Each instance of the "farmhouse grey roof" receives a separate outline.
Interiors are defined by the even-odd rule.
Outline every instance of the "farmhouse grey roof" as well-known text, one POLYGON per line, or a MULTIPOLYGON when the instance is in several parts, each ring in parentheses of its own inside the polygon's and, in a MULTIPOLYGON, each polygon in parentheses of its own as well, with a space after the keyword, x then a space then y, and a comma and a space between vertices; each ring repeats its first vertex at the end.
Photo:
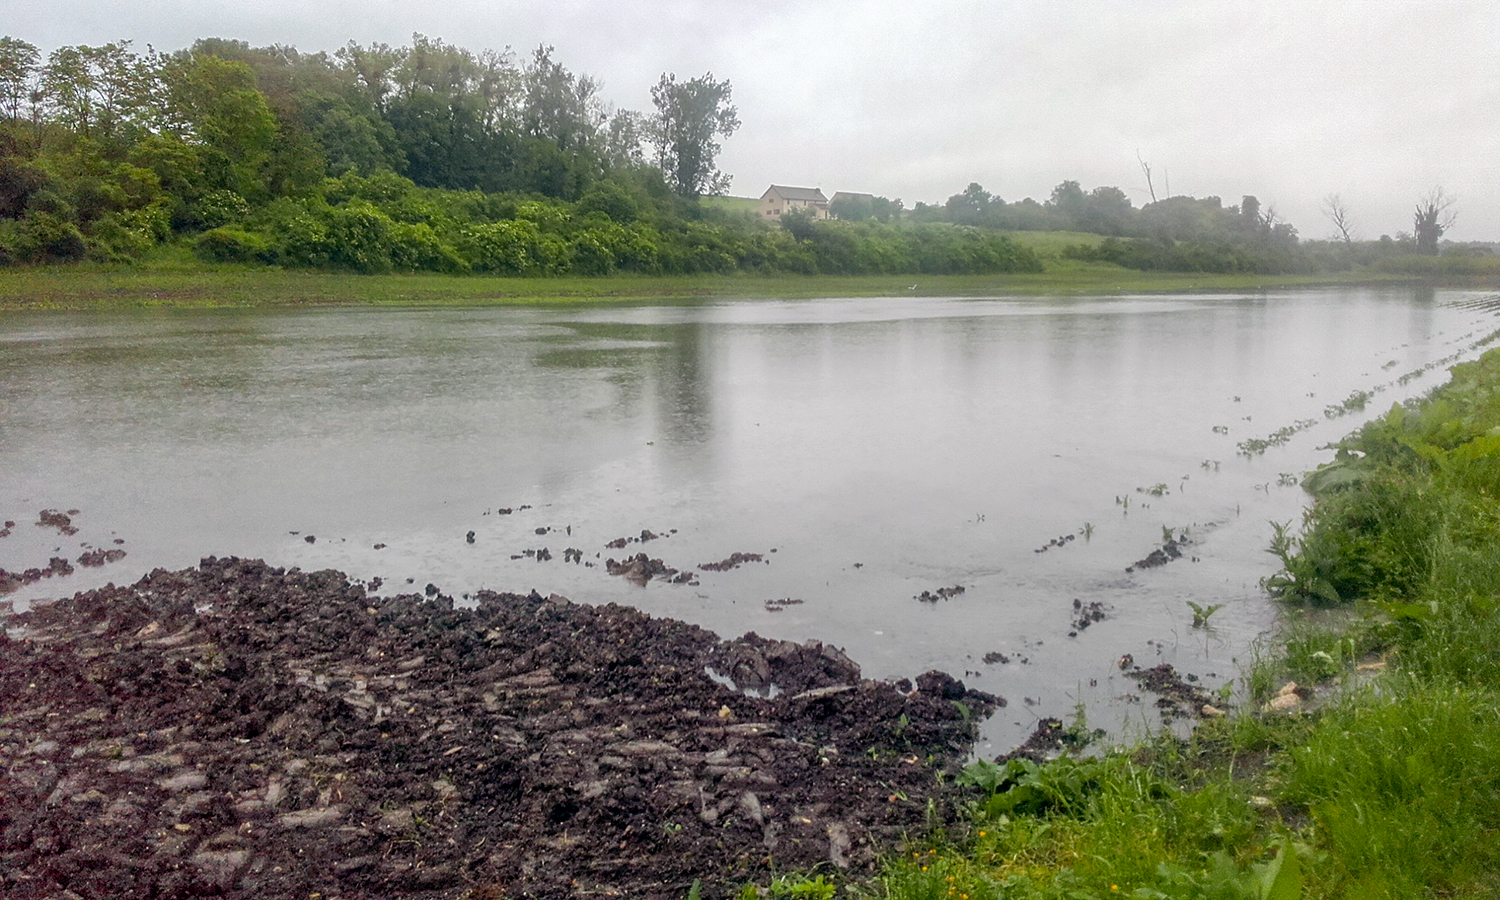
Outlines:
POLYGON ((784 199, 791 200, 817 202, 827 202, 827 199, 819 188, 809 188, 773 185, 767 191, 774 191, 784 199))

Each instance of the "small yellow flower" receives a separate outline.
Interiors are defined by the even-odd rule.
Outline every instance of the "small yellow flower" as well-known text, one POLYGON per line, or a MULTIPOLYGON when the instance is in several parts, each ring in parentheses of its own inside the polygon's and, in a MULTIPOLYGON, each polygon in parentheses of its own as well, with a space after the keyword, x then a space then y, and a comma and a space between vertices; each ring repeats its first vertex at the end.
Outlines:
POLYGON ((1112 891, 1118 891, 1118 885, 1116 884, 1111 884, 1110 889, 1112 891))

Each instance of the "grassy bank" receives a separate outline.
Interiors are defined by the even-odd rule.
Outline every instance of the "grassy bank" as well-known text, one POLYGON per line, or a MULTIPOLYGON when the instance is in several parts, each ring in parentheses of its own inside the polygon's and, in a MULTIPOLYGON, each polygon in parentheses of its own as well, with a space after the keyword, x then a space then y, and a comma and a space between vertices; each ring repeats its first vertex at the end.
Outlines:
POLYGON ((1318 501, 1299 531, 1285 523, 1273 548, 1285 566, 1266 586, 1287 605, 1283 632, 1246 676, 1243 707, 1224 718, 1205 718, 1188 740, 1164 736, 1144 745, 1046 763, 975 764, 965 773, 973 796, 968 822, 955 830, 922 836, 872 884, 841 886, 839 895, 925 900, 941 898, 1330 898, 1497 897, 1500 889, 1500 350, 1454 368, 1452 380, 1428 398, 1395 408, 1341 443, 1336 459, 1307 480, 1318 501))
POLYGON ((658 276, 632 275, 536 278, 425 274, 363 275, 201 262, 180 248, 166 248, 134 266, 86 264, 0 269, 0 309, 97 309, 159 307, 190 308, 337 305, 483 305, 660 301, 667 302, 706 298, 798 298, 856 296, 1055 296, 1257 289, 1305 285, 1411 280, 1406 276, 1370 273, 1358 277, 1226 275, 1134 271, 1110 264, 1067 260, 1060 255, 1064 246, 1099 241, 1098 236, 1064 232, 1046 233, 1018 232, 1015 239, 1036 251, 1046 267, 1040 274, 920 276, 826 276, 780 275, 658 276))

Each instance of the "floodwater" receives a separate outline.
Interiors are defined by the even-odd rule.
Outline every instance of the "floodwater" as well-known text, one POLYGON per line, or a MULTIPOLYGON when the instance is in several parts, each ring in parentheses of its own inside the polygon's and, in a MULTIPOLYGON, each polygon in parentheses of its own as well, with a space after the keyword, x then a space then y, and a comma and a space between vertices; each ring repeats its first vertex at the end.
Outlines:
POLYGON ((0 567, 14 571, 123 541, 125 560, 38 582, 10 596, 17 606, 215 555, 259 556, 279 566, 340 569, 357 579, 383 578, 385 593, 436 587, 457 598, 482 588, 562 594, 585 603, 621 602, 732 634, 823 640, 845 648, 869 676, 897 678, 940 667, 1010 701, 985 727, 986 753, 1007 749, 1044 714, 1068 718, 1082 700, 1092 727, 1155 728, 1155 709, 1115 663, 1126 652, 1144 666, 1167 660, 1211 690, 1236 679, 1276 615, 1258 582, 1275 570, 1269 522, 1298 520, 1306 499, 1294 480, 1330 455, 1322 447, 1370 417, 1445 380, 1447 364, 1479 355, 1478 343, 1499 326, 1487 294, 1405 289, 1051 299, 909 297, 570 308, 0 314, 0 518, 19 523, 0 543, 0 567), (605 574, 604 560, 644 552, 684 571, 744 551, 766 558, 726 572, 698 571, 698 584, 634 583, 605 574), (1165 567, 1125 571, 1163 542, 1163 528, 1189 533, 1189 552, 1165 567), (75 537, 33 524, 46 508, 77 511, 75 537), (1236 445, 1302 423, 1288 441, 1248 457, 1236 445), (1365 410, 1330 418, 1327 410, 1358 390, 1375 392, 1365 410), (1105 619, 1078 631, 1073 601, 1101 604, 1105 619), (649 530, 663 537, 612 551, 605 543, 649 530), (1195 630, 1189 601, 1224 606, 1195 630), (964 593, 927 603, 916 596, 955 585, 964 593))

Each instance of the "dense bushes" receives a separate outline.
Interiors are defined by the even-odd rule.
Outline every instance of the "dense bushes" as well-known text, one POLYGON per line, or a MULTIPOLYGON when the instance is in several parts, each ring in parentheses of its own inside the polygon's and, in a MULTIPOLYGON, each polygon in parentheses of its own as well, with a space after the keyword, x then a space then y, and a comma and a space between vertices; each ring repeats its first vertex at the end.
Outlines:
POLYGON ((933 224, 906 226, 876 222, 790 221, 791 228, 767 226, 747 217, 716 216, 658 200, 630 186, 604 180, 577 202, 424 188, 388 172, 365 178, 351 172, 324 182, 310 197, 279 199, 257 210, 220 200, 213 208, 229 212, 193 240, 193 248, 204 260, 269 264, 291 267, 329 267, 364 273, 427 271, 521 276, 762 272, 845 274, 967 274, 1041 271, 1036 255, 1003 235, 968 227, 933 224))
POLYGON ((1125 239, 1110 237, 1095 246, 1073 245, 1063 251, 1065 257, 1086 261, 1110 262, 1127 268, 1149 270, 1218 273, 1302 274, 1328 269, 1327 263, 1311 256, 1295 244, 1277 246, 1227 238, 1174 241, 1169 239, 1125 239))

